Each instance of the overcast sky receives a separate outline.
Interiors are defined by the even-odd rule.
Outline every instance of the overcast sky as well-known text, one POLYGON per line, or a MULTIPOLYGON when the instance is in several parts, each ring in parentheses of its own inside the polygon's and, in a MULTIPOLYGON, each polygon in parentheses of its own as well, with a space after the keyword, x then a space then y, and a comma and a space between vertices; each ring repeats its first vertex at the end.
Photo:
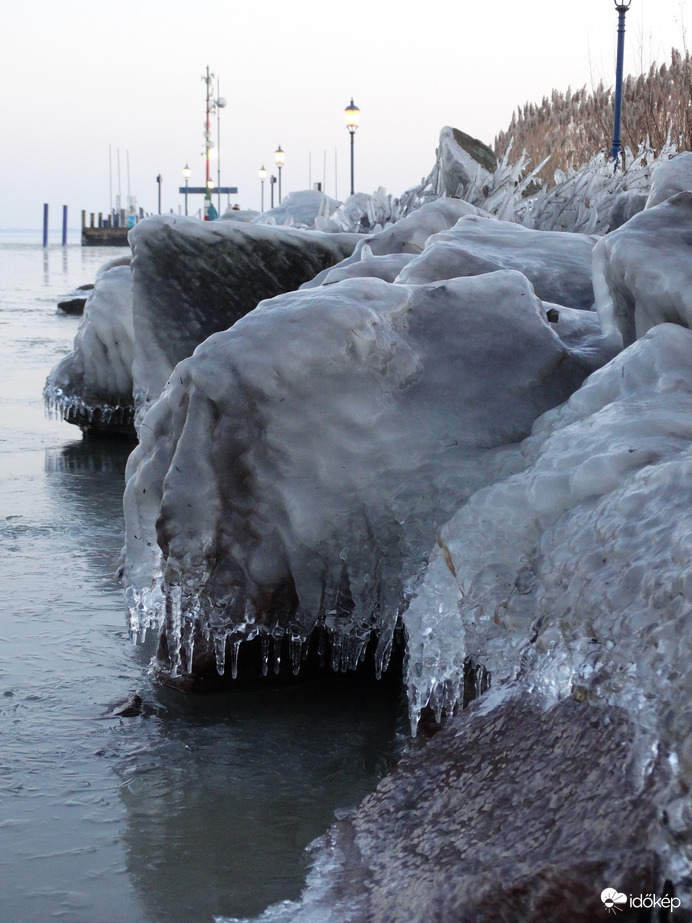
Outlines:
MULTIPOLYGON (((240 189, 232 201, 244 208, 260 208, 259 167, 275 171, 273 153, 279 143, 287 155, 282 179, 283 195, 322 180, 327 194, 344 199, 349 187, 349 142, 343 111, 352 96, 362 112, 355 140, 356 189, 367 193, 382 185, 395 196, 419 182, 432 168, 440 127, 450 124, 492 145, 495 135, 506 128, 516 107, 557 90, 614 82, 617 16, 612 0, 426 0, 354 0, 341 4, 315 0, 127 0, 106 4, 92 0, 24 0, 5 15, 0 45, 2 159, 0 163, 0 227, 41 227, 43 203, 51 205, 51 227, 59 227, 62 204, 68 204, 71 227, 79 224, 81 210, 107 212, 117 192, 133 195, 146 211, 157 211, 158 175, 162 176, 162 211, 178 210, 184 201, 178 192, 186 162, 192 168, 191 186, 204 183, 205 70, 208 65, 227 104, 220 114, 221 181, 240 189)), ((633 0, 627 17, 626 72, 638 72, 653 61, 669 60, 671 46, 684 49, 692 0, 633 0)), ((190 198, 190 213, 202 203, 190 198)))

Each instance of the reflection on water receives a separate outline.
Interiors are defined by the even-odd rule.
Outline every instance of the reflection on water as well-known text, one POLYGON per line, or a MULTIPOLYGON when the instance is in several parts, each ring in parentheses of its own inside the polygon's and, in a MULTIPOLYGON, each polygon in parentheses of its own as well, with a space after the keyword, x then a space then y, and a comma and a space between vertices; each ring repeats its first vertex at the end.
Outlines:
POLYGON ((306 846, 333 823, 336 809, 352 809, 392 767, 398 696, 392 685, 366 688, 342 676, 331 681, 301 686, 226 693, 210 697, 181 697, 179 693, 161 689, 152 690, 153 714, 140 718, 143 746, 123 757, 115 770, 121 779, 120 794, 129 816, 124 836, 128 871, 151 921, 211 920, 214 914, 253 916, 275 901, 298 897, 305 881, 306 846))
POLYGON ((71 347, 79 320, 57 314, 57 300, 78 285, 93 281, 96 269, 115 254, 71 246, 64 248, 6 244, 0 239, 3 274, 0 292, 0 363, 7 380, 0 393, 0 588, 4 605, 0 609, 0 885, 3 919, 21 921, 63 920, 75 923, 144 923, 211 922, 213 914, 247 916, 280 899, 296 897, 303 885, 305 846, 332 822, 335 810, 353 807, 393 763, 405 723, 398 683, 358 685, 351 676, 301 684, 287 689, 262 687, 204 697, 185 697, 155 685, 148 668, 156 639, 135 647, 129 641, 121 589, 115 577, 123 540, 122 497, 125 461, 133 445, 116 439, 83 438, 74 426, 45 419, 41 394, 48 371, 71 347), (134 692, 143 700, 143 714, 130 718, 106 717, 134 692))

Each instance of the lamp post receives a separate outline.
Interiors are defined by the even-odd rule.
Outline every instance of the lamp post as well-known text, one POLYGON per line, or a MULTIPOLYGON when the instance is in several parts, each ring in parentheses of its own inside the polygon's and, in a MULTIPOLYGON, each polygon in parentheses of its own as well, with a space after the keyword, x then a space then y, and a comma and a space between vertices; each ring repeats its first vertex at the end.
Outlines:
POLYGON ((270 185, 270 206, 273 210, 274 204, 274 186, 276 183, 276 178, 273 174, 269 177, 270 185))
POLYGON ((618 33, 614 114, 614 127, 611 156, 614 162, 614 169, 617 171, 622 149, 620 133, 622 98, 623 65, 624 59, 625 17, 631 5, 631 0, 614 0, 615 8, 618 13, 618 33))
POLYGON ((264 212, 264 185, 266 178, 267 180, 268 172, 263 165, 258 172, 259 177, 261 185, 261 211, 264 212))
POLYGON ((162 174, 157 174, 156 181, 158 185, 158 214, 161 215, 161 196, 162 174))
POLYGON ((275 160, 278 170, 278 202, 280 205, 282 200, 281 183, 281 171, 285 161, 285 153, 279 145, 274 154, 275 160))
POLYGON ((188 216, 188 193, 189 181, 192 172, 187 163, 182 172, 185 180, 185 215, 188 216))
POLYGON ((351 175, 350 194, 354 195, 354 136, 358 127, 359 113, 359 108, 355 105, 352 97, 350 103, 345 109, 346 121, 346 127, 350 134, 350 157, 351 175))

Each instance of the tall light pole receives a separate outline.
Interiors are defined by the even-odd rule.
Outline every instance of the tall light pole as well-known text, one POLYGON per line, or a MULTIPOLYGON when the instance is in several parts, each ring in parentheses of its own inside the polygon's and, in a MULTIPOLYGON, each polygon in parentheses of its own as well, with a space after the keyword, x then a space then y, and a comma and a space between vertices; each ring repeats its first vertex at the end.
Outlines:
POLYGON ((219 95, 219 81, 217 77, 217 97, 214 102, 214 106, 217 114, 217 177, 218 199, 218 207, 219 217, 221 214, 221 184, 220 161, 220 110, 227 106, 227 100, 219 95))
POLYGON ((346 121, 346 127, 350 134, 350 157, 351 175, 350 194, 354 195, 354 136, 358 127, 359 115, 360 110, 354 103, 352 96, 350 103, 345 109, 346 121))
POLYGON ((614 162, 614 168, 617 172, 622 149, 620 133, 621 123, 622 93, 625 28, 625 17, 631 5, 631 0, 614 0, 615 8, 618 13, 618 31, 616 77, 614 108, 614 127, 611 156, 614 162))
POLYGON ((281 171, 285 161, 285 153, 279 145, 274 154, 275 160, 278 170, 278 202, 280 205, 282 200, 281 183, 281 171))
POLYGON ((182 172, 185 180, 185 215, 188 216, 188 191, 189 181, 192 172, 187 163, 182 172))
POLYGON ((264 212, 264 185, 266 178, 267 180, 268 172, 263 165, 258 172, 259 177, 261 185, 261 211, 264 212))

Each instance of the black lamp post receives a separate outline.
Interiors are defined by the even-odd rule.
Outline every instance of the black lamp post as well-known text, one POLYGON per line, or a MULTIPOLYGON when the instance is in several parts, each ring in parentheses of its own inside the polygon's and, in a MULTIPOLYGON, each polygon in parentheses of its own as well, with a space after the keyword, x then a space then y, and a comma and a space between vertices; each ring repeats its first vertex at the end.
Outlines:
POLYGON ((278 169, 278 204, 281 204, 282 199, 281 184, 281 171, 285 161, 285 153, 279 145, 274 155, 276 164, 278 169))
POLYGON ((185 180, 185 215, 188 216, 188 192, 189 180, 191 176, 191 169, 187 163, 182 172, 185 180))
POLYGON ((346 121, 346 127, 350 134, 350 159, 351 175, 350 194, 354 195, 354 136, 358 127, 359 113, 359 108, 355 105, 352 97, 350 103, 345 109, 346 121))
POLYGON ((614 0, 615 8, 618 13, 618 33, 614 114, 614 128, 611 152, 615 170, 617 171, 622 149, 620 133, 621 127, 622 92, 624 53, 625 23, 625 17, 631 5, 631 0, 614 0))

